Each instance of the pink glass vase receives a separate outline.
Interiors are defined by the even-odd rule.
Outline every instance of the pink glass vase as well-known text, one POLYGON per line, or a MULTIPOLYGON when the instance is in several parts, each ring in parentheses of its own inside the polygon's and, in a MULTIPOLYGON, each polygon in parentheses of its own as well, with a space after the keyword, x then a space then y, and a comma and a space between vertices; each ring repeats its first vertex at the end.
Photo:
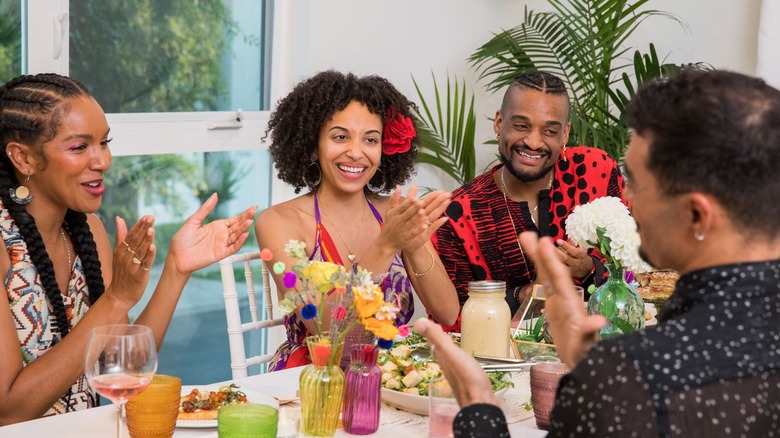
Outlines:
POLYGON ((378 351, 373 345, 365 344, 354 344, 350 353, 351 362, 346 374, 346 386, 344 404, 342 414, 343 427, 346 432, 357 435, 364 435, 371 434, 377 431, 379 424, 379 416, 381 400, 381 371, 377 364, 378 351))

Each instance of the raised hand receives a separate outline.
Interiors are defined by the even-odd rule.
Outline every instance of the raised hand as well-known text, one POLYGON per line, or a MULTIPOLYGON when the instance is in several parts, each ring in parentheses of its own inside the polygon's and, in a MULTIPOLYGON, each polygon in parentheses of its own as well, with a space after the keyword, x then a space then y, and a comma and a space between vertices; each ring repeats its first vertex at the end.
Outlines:
POLYGON ((400 187, 391 195, 389 207, 385 215, 385 222, 382 233, 391 246, 397 250, 404 250, 409 251, 419 248, 431 239, 432 234, 448 219, 442 215, 449 204, 450 194, 439 190, 433 192, 422 199, 417 198, 417 185, 412 185, 408 191, 406 197, 402 198, 400 187))
POLYGON ((558 251, 549 237, 540 238, 533 232, 522 232, 519 238, 526 254, 530 256, 537 268, 538 276, 538 282, 545 286, 545 314, 550 325, 550 329, 562 361, 573 369, 598 339, 598 332, 606 323, 606 319, 600 315, 587 315, 580 296, 575 290, 568 269, 558 258, 558 251))
POLYGON ((143 294, 149 280, 150 270, 156 255, 156 247, 153 243, 154 235, 153 224, 155 219, 151 216, 143 216, 133 226, 129 232, 125 222, 122 218, 116 217, 116 242, 113 253, 112 274, 111 283, 107 289, 107 293, 111 293, 125 301, 131 306, 137 303, 143 294))
POLYGON ((216 192, 191 216, 187 219, 180 229, 172 238, 168 255, 174 261, 173 266, 181 273, 189 273, 207 266, 237 252, 246 240, 248 236, 248 230, 252 223, 257 207, 253 206, 230 218, 217 220, 204 225, 203 221, 216 205, 218 198, 216 192))

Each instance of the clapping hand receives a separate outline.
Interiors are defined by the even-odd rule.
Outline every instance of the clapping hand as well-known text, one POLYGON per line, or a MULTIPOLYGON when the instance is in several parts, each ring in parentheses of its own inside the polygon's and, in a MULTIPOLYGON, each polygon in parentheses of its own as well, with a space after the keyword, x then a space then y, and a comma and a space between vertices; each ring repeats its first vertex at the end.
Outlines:
POLYGON ((203 222, 207 216, 215 208, 218 198, 214 193, 193 215, 188 218, 177 233, 172 237, 168 256, 172 258, 174 267, 181 273, 190 273, 216 262, 234 253, 240 249, 248 237, 248 230, 252 223, 257 207, 255 206, 248 208, 238 215, 225 219, 216 220, 204 225, 203 222))
POLYGON ((106 292, 123 294, 120 299, 127 301, 130 306, 137 304, 143 294, 150 277, 150 270, 156 255, 156 247, 153 243, 154 235, 154 218, 150 216, 142 216, 128 232, 124 219, 116 217, 116 242, 113 255, 111 280, 106 292))
POLYGON ((401 195, 400 187, 391 195, 389 207, 385 216, 385 224, 383 230, 392 246, 398 250, 410 251, 421 247, 429 241, 434 232, 446 222, 447 218, 443 214, 450 202, 450 193, 439 190, 434 191, 421 199, 417 197, 417 185, 412 185, 403 199, 401 195))
POLYGON ((531 257, 538 270, 538 281, 545 286, 545 312, 550 329, 562 361, 573 369, 598 339, 598 332, 606 323, 606 319, 600 315, 587 315, 582 303, 580 295, 576 293, 568 269, 558 258, 558 251, 549 237, 540 238, 533 232, 522 232, 519 238, 526 254, 531 257))

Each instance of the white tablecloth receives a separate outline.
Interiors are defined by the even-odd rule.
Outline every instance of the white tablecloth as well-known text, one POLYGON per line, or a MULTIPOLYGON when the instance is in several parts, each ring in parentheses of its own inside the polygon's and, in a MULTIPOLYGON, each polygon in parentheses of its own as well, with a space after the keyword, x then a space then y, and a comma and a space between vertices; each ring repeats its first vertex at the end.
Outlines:
MULTIPOLYGON (((0 428, 0 438, 33 438, 46 437, 69 438, 109 438, 115 435, 116 413, 114 406, 102 406, 93 409, 29 421, 0 428)), ((533 414, 522 407, 531 398, 527 374, 515 378, 516 387, 509 390, 502 396, 502 402, 510 424, 510 431, 513 437, 544 437, 546 432, 536 429, 533 414)), ((428 418, 383 405, 380 417, 380 428, 373 436, 380 437, 427 436, 428 418)), ((253 376, 234 382, 241 387, 283 398, 293 398, 298 388, 298 378, 303 367, 253 376)), ((177 428, 174 434, 174 438, 217 438, 216 428, 193 429, 177 428)), ((281 414, 294 416, 300 412, 300 407, 297 402, 281 406, 281 414)), ((353 436, 340 429, 336 431, 336 437, 348 437, 353 436)))

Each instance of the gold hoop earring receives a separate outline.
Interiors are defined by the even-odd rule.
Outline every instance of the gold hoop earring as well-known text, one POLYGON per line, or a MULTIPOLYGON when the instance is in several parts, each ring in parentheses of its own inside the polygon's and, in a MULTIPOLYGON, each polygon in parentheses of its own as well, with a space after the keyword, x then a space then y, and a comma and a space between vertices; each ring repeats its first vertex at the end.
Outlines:
POLYGON ((495 135, 496 142, 499 143, 500 143, 500 134, 497 132, 495 135))
POLYGON ((566 150, 566 145, 563 145, 562 151, 563 161, 567 161, 566 150))
POLYGON ((25 205, 31 202, 33 198, 29 190, 26 186, 30 178, 30 174, 27 174, 24 183, 19 185, 16 189, 12 188, 9 188, 9 195, 12 201, 17 204, 21 205, 25 205))

